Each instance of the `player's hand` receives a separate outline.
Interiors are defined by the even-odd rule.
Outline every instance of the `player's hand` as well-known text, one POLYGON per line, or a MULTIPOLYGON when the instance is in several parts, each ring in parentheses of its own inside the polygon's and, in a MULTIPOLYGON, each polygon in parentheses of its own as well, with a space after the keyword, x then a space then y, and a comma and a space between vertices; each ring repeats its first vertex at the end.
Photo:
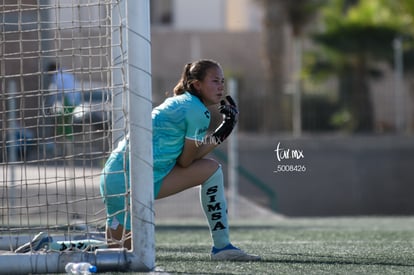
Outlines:
POLYGON ((212 136, 218 144, 222 143, 231 133, 237 123, 238 118, 238 114, 239 112, 236 104, 232 98, 230 97, 232 96, 226 96, 227 104, 225 100, 221 100, 221 105, 219 106, 219 110, 223 115, 223 121, 220 125, 214 132, 212 136))

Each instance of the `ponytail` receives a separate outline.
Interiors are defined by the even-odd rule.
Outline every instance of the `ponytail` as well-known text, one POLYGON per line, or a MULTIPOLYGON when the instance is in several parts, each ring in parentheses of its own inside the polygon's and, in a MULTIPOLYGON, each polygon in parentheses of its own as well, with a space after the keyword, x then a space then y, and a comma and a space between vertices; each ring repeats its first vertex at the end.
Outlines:
POLYGON ((198 96, 198 92, 194 89, 193 82, 197 81, 203 81, 207 73, 207 70, 213 67, 221 67, 220 64, 212 60, 204 59, 192 63, 188 63, 185 65, 180 78, 173 90, 174 95, 179 95, 184 93, 187 91, 196 96, 198 96))
POLYGON ((187 63, 184 67, 182 74, 180 79, 174 88, 173 93, 174 91, 174 95, 179 95, 184 93, 185 91, 190 90, 189 79, 190 71, 192 64, 193 63, 187 63))

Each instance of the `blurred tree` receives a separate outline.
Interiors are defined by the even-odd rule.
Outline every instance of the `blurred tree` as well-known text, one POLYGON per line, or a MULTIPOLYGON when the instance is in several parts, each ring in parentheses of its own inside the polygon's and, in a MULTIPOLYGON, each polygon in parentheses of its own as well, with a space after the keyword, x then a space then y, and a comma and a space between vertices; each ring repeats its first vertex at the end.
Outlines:
POLYGON ((292 90, 292 128, 294 136, 300 136, 302 131, 302 95, 301 86, 302 62, 303 42, 306 28, 309 24, 316 16, 318 10, 324 2, 324 0, 298 0, 296 1, 288 2, 287 7, 288 21, 291 27, 293 39, 293 65, 292 90))
POLYGON ((265 90, 263 96, 263 119, 258 121, 260 130, 270 132, 277 130, 286 130, 288 121, 284 116, 287 113, 284 94, 285 74, 285 58, 286 52, 285 31, 287 20, 286 12, 287 8, 287 1, 279 0, 258 0, 263 9, 263 28, 262 37, 263 57, 262 59, 266 73, 265 76, 265 90))
MULTIPOLYGON (((408 91, 409 99, 411 106, 414 106, 414 38, 414 1, 410 0, 401 0, 399 1, 393 2, 394 4, 395 13, 404 16, 406 24, 406 28, 408 31, 409 35, 401 38, 402 43, 403 47, 403 64, 402 68, 405 76, 409 84, 408 91)), ((413 133, 414 131, 414 112, 411 107, 411 113, 408 114, 406 121, 406 131, 413 133)))
POLYGON ((266 131, 283 130, 287 130, 292 127, 290 115, 291 110, 287 99, 284 95, 285 86, 287 81, 286 64, 287 49, 286 48, 286 31, 290 28, 294 41, 294 56, 293 99, 294 105, 293 124, 293 130, 300 133, 301 116, 300 109, 300 78, 302 51, 302 43, 304 30, 308 23, 313 19, 316 12, 323 0, 298 0, 294 1, 278 0, 258 0, 261 4, 264 11, 263 24, 263 61, 266 72, 266 89, 264 99, 264 116, 262 129, 266 131))
POLYGON ((396 37, 404 34, 408 19, 403 16, 397 16, 392 11, 396 1, 390 0, 332 0, 323 9, 323 20, 326 30, 322 33, 315 35, 315 40, 325 47, 324 60, 318 60, 317 67, 327 69, 332 73, 336 73, 339 77, 339 84, 340 94, 343 101, 343 106, 348 113, 351 121, 347 126, 354 131, 372 131, 374 127, 373 118, 373 110, 369 86, 369 78, 374 75, 378 75, 378 60, 392 61, 393 55, 393 42, 396 37))

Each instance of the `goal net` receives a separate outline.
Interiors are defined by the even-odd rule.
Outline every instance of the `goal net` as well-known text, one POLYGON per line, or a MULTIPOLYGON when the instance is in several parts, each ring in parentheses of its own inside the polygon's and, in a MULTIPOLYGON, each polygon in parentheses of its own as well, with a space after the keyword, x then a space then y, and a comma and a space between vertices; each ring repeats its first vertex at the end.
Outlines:
POLYGON ((149 14, 149 0, 2 0, 0 6, 0 150, 0 274, 26 274, 63 272, 67 262, 89 262, 102 271, 120 270, 143 271, 151 270, 155 264, 152 176, 151 81, 149 14), (126 135, 130 136, 128 152, 131 184, 126 184, 125 200, 127 206, 122 210, 131 215, 132 248, 108 248, 105 236, 107 214, 100 191, 101 171, 110 153, 126 135))

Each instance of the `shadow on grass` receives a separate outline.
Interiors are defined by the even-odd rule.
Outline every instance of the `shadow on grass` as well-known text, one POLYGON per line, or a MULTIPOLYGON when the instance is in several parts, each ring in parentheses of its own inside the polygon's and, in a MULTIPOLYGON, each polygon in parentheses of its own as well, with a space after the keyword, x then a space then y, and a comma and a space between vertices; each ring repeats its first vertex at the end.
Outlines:
MULTIPOLYGON (((411 267, 414 267, 414 263, 406 263, 396 260, 389 259, 389 260, 372 257, 351 257, 341 256, 319 255, 301 254, 277 253, 272 256, 265 255, 260 263, 283 264, 298 264, 321 265, 365 265, 411 267)), ((193 261, 204 262, 212 262, 209 257, 210 252, 205 245, 201 246, 193 245, 195 246, 179 246, 169 247, 160 245, 157 250, 157 260, 164 261, 195 262, 193 261)))
POLYGON ((157 253, 202 253, 207 254, 210 252, 206 246, 205 245, 201 246, 196 246, 196 245, 189 247, 191 246, 176 246, 178 245, 171 246, 167 246, 161 245, 157 247, 157 253))
MULTIPOLYGON (((185 230, 198 231, 204 231, 208 228, 207 221, 205 225, 166 225, 160 224, 162 225, 156 225, 155 230, 158 231, 181 231, 185 230)), ((278 227, 277 226, 269 225, 232 225, 230 224, 231 231, 232 230, 270 230, 278 229, 278 227)))
MULTIPOLYGON (((341 225, 306 225, 278 224, 251 224, 247 225, 233 224, 230 222, 229 226, 231 230, 289 230, 298 231, 303 230, 310 231, 321 230, 319 231, 334 230, 339 229, 344 230, 344 227, 341 225)), ((155 229, 159 231, 167 231, 171 230, 172 231, 177 230, 179 231, 184 230, 199 231, 208 229, 207 220, 204 224, 156 224, 155 229)))
POLYGON ((356 258, 352 257, 321 255, 297 254, 299 253, 292 254, 282 253, 278 253, 278 255, 284 255, 289 257, 290 259, 277 258, 273 259, 269 259, 265 258, 262 262, 280 263, 295 264, 313 264, 336 265, 367 265, 390 266, 414 267, 414 263, 404 263, 396 261, 390 260, 385 260, 372 257, 360 257, 356 258))

